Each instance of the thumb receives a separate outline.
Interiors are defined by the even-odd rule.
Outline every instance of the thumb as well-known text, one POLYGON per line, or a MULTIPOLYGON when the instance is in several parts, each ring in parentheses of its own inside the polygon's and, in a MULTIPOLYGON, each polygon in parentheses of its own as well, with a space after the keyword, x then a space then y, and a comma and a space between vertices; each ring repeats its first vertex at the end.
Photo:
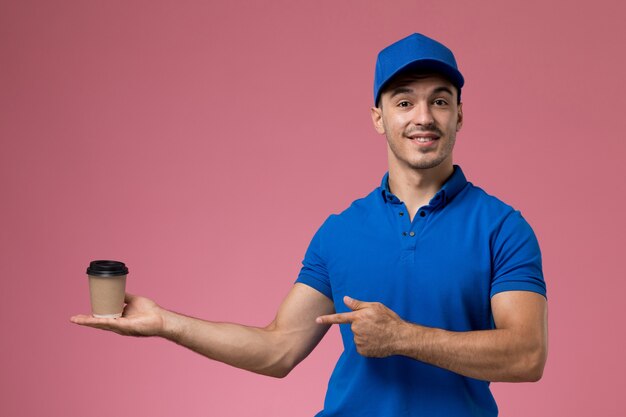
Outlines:
POLYGON ((347 296, 344 296, 344 304, 352 310, 357 310, 363 308, 365 303, 362 301, 357 300, 350 297, 346 295, 347 296))

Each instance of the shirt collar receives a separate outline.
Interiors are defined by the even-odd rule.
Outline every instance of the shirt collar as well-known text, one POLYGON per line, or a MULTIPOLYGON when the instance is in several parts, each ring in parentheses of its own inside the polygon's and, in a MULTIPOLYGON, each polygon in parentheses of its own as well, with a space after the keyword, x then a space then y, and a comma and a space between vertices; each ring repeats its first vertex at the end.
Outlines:
MULTIPOLYGON (((433 206, 441 206, 443 207, 449 202, 464 188, 467 183, 466 178, 460 166, 454 164, 453 169, 453 173, 446 181, 441 188, 430 201, 429 204, 433 206)), ((389 188, 388 181, 389 173, 387 170, 382 179, 380 188, 384 201, 397 204, 403 203, 399 198, 391 193, 389 188)))

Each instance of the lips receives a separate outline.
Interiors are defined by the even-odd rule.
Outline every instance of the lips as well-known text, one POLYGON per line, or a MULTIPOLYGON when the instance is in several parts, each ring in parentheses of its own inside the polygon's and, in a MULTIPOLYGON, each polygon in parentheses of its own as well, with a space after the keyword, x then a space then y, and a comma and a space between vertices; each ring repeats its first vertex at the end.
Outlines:
POLYGON ((421 132, 417 133, 413 133, 407 137, 418 146, 427 146, 432 144, 440 138, 437 134, 428 132, 421 132))
POLYGON ((436 137, 418 137, 416 138, 411 138, 411 140, 412 140, 419 143, 429 143, 439 139, 436 137))
POLYGON ((439 139, 439 135, 435 133, 425 132, 419 132, 421 133, 416 133, 409 135, 408 136, 409 139, 414 140, 421 142, 425 142, 439 139))

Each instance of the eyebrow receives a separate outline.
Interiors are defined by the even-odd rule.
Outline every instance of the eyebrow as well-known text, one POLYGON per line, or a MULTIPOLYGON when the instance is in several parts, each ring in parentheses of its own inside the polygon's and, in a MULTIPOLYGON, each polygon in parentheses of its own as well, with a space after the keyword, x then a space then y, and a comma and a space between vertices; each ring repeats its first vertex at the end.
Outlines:
MULTIPOLYGON (((403 86, 399 86, 392 90, 392 93, 390 97, 391 98, 395 97, 397 95, 405 93, 413 93, 413 89, 403 86)), ((453 96, 453 94, 452 90, 445 86, 442 86, 435 88, 432 93, 433 94, 442 93, 440 92, 445 92, 452 96, 453 96)))
POLYGON ((392 93, 390 97, 391 98, 395 97, 397 95, 405 93, 412 93, 413 91, 413 89, 406 87, 398 87, 394 89, 393 89, 392 93))
POLYGON ((433 94, 439 93, 442 92, 446 92, 450 95, 453 96, 453 92, 448 87, 442 86, 441 87, 437 87, 433 92, 433 94))

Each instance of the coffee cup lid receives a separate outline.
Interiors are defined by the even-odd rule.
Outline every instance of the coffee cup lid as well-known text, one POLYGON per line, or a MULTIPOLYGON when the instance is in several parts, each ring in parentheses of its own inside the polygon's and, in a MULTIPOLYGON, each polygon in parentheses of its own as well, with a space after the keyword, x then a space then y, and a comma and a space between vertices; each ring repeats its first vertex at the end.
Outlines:
POLYGON ((112 277, 126 275, 128 274, 128 269, 123 262, 110 260, 94 260, 96 261, 91 261, 89 266, 86 271, 88 275, 103 277, 112 277))

